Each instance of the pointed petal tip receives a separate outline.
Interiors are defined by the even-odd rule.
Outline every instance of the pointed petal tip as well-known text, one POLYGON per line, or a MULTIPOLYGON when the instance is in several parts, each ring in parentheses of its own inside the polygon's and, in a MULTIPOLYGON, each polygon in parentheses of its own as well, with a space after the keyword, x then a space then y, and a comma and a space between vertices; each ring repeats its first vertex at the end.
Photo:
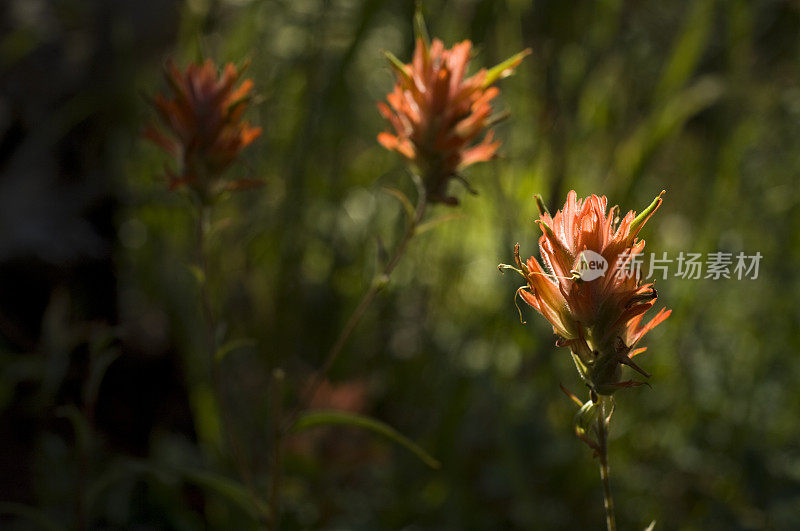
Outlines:
POLYGON ((550 213, 545 204, 541 194, 535 194, 534 196, 540 215, 545 215, 550 216, 550 213))
POLYGON ((637 215, 631 223, 629 233, 631 238, 635 237, 639 231, 659 207, 663 201, 662 196, 667 191, 662 190, 654 199, 647 208, 637 215))
POLYGON ((562 392, 580 408, 583 407, 583 403, 581 401, 576 395, 571 392, 561 383, 559 383, 559 386, 562 392))
POLYGON ((557 238, 552 228, 542 219, 538 219, 533 221, 538 224, 543 233, 544 234, 555 241, 557 238))
POLYGON ((486 71, 486 75, 483 81, 483 87, 485 88, 491 85, 497 81, 511 75, 516 67, 521 63, 524 58, 532 53, 531 47, 524 50, 515 54, 504 61, 486 71))
POLYGON ((422 8, 422 2, 418 1, 415 7, 414 22, 414 31, 416 39, 424 44, 424 45, 427 50, 430 46, 430 38, 422 8))
POLYGON ((391 52, 387 50, 382 50, 382 53, 389 62, 390 66, 394 69, 396 73, 404 79, 409 80, 411 76, 408 71, 406 64, 404 63, 391 52))
POLYGON ((626 355, 619 362, 630 367, 637 372, 643 376, 647 378, 651 378, 651 375, 635 363, 631 358, 626 355))

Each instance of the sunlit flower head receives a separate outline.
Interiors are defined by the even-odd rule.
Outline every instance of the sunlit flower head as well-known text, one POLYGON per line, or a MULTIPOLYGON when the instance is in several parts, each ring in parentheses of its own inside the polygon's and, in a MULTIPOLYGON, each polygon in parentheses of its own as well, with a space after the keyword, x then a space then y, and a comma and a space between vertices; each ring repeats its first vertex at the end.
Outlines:
POLYGON ((459 172, 474 163, 491 160, 496 154, 501 142, 495 140, 491 125, 497 120, 490 102, 499 94, 499 89, 493 86, 496 81, 511 74, 529 51, 519 53, 490 70, 482 69, 470 77, 466 77, 472 49, 471 41, 464 41, 447 50, 439 38, 428 44, 425 38, 419 37, 411 63, 403 64, 391 54, 387 54, 396 73, 397 80, 392 92, 387 95, 387 103, 379 102, 378 107, 382 115, 391 122, 395 133, 383 132, 378 135, 378 141, 387 149, 397 151, 412 163, 425 184, 429 201, 457 204, 457 199, 447 194, 448 182, 454 178, 463 180, 459 172))
POLYGON ((550 322, 559 338, 556 345, 569 347, 581 375, 593 390, 600 394, 610 394, 619 388, 638 384, 632 380, 621 381, 621 365, 628 365, 645 376, 649 376, 630 359, 646 349, 637 346, 645 334, 668 317, 672 311, 661 309, 647 324, 642 324, 644 314, 656 304, 657 293, 652 283, 643 284, 638 268, 631 268, 632 258, 642 252, 645 242, 636 238, 643 226, 661 204, 663 192, 638 216, 631 210, 619 221, 617 206, 607 212, 607 197, 592 195, 581 201, 572 190, 562 210, 551 216, 537 196, 537 201, 541 213, 538 222, 542 230, 539 246, 543 265, 533 257, 524 262, 519 258, 519 246, 514 249, 518 270, 525 278, 528 284, 519 290, 520 296, 550 322), (606 270, 601 274, 584 275, 590 265, 586 261, 594 262, 592 266, 606 270))
POLYGON ((252 80, 246 79, 237 85, 244 69, 238 69, 231 63, 226 64, 221 73, 210 59, 201 64, 189 64, 185 71, 181 71, 171 61, 166 64, 165 76, 172 94, 167 96, 158 94, 153 101, 164 128, 152 122, 144 131, 145 136, 161 147, 176 160, 177 172, 169 171, 171 189, 185 184, 204 194, 222 189, 239 189, 253 185, 257 181, 247 180, 230 181, 220 188, 222 174, 237 157, 242 150, 260 136, 261 128, 252 126, 241 118, 251 98, 252 80))

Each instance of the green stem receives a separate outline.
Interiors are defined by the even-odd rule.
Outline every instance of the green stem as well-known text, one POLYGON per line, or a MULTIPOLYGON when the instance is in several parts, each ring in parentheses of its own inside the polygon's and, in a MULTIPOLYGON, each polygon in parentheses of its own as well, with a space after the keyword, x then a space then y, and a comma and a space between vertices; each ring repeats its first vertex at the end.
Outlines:
POLYGON ((237 439, 234 433, 225 398, 222 377, 216 358, 217 347, 216 342, 217 321, 212 308, 210 293, 208 287, 210 269, 208 265, 208 259, 206 245, 208 220, 210 212, 207 206, 201 202, 197 212, 197 249, 199 266, 203 277, 200 283, 200 293, 205 329, 206 347, 213 393, 216 399, 220 418, 234 462, 256 509, 256 514, 260 514, 260 506, 253 480, 237 439))
POLYGON ((394 253, 381 272, 375 279, 368 290, 364 295, 329 352, 323 364, 312 377, 309 384, 297 405, 287 417, 283 425, 284 432, 290 428, 300 413, 308 406, 334 363, 338 358, 351 335, 371 304, 377 294, 385 285, 394 269, 398 265, 424 216, 427 204, 424 186, 420 178, 414 174, 414 182, 417 188, 418 196, 418 201, 413 219, 409 221, 406 231, 402 239, 398 244, 394 253))
POLYGON ((282 407, 282 386, 284 378, 284 374, 282 370, 278 369, 274 369, 272 375, 272 380, 270 390, 270 394, 272 413, 272 454, 270 495, 269 502, 271 521, 271 528, 275 530, 279 529, 281 516, 281 499, 280 495, 282 470, 282 437, 283 435, 281 427, 282 407))
POLYGON ((613 500, 610 487, 608 456, 608 432, 608 420, 606 414, 606 399, 601 396, 600 409, 597 422, 598 448, 597 452, 600 464, 600 473, 604 491, 604 502, 606 517, 606 525, 608 531, 616 531, 616 525, 613 500))

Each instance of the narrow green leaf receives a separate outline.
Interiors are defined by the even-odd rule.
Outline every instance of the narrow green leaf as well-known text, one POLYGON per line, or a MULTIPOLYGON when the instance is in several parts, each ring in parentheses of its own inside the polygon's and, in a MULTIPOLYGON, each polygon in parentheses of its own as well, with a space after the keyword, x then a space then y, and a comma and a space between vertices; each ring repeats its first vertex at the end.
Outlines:
POLYGON ((396 188, 385 186, 383 189, 385 192, 393 196, 399 200, 403 206, 406 214, 410 222, 415 218, 416 214, 415 208, 409 198, 400 190, 396 188))
MULTIPOLYGON (((641 227, 661 203, 662 202, 661 198, 665 191, 662 191, 651 203, 648 207, 637 216, 632 222, 630 226, 630 234, 635 236, 641 227)), ((647 377, 647 373, 643 374, 647 377)))
POLYGON ((391 440, 410 451, 431 468, 436 469, 441 468, 441 463, 430 455, 418 445, 387 424, 373 418, 349 412, 332 410, 307 411, 297 419, 291 429, 296 432, 319 426, 336 425, 351 426, 369 430, 391 440))
POLYGON ((411 75, 409 73, 406 69, 406 65, 390 52, 388 51, 384 51, 384 56, 388 59, 390 64, 393 68, 407 83, 411 83, 412 81, 411 75))
POLYGON ((451 214, 447 214, 426 222, 419 225, 416 230, 416 234, 421 234, 430 230, 441 224, 445 223, 452 220, 459 219, 465 217, 464 214, 458 213, 453 213, 451 214))
POLYGON ((205 285, 205 275, 203 271, 199 266, 195 265, 187 265, 188 269, 199 286, 205 285))
POLYGON ((590 400, 588 400, 575 415, 575 419, 576 428, 580 428, 581 432, 589 432, 597 421, 599 409, 595 403, 590 400))
POLYGON ((190 390, 189 397, 192 410, 198 435, 201 442, 211 445, 216 448, 220 448, 222 444, 222 432, 220 421, 219 407, 213 391, 209 385, 201 384, 197 384, 190 390))
POLYGON ((500 79, 510 76, 515 68, 519 65, 524 58, 532 52, 530 48, 528 48, 516 54, 488 70, 483 85, 485 88, 490 86, 500 79))
POLYGON ((430 40, 429 35, 422 11, 422 1, 417 1, 415 10, 414 23, 414 31, 416 39, 421 39, 426 50, 430 48, 430 40))
POLYGON ((240 338, 231 340, 225 343, 218 348, 215 354, 216 361, 220 361, 233 352, 240 349, 253 348, 257 346, 256 340, 249 338, 240 338))
POLYGON ((535 194, 534 197, 536 201, 537 207, 541 215, 545 215, 550 216, 550 213, 545 204, 543 198, 540 194, 535 194))
POLYGON ((262 501, 257 499, 241 484, 227 477, 207 471, 184 469, 179 471, 180 475, 186 482, 194 484, 200 487, 211 491, 224 497, 238 506, 256 519, 258 519, 262 516, 269 514, 269 509, 262 501))
POLYGON ((566 388, 563 384, 559 384, 560 387, 563 393, 571 400, 580 408, 582 408, 584 404, 582 403, 580 399, 566 388))

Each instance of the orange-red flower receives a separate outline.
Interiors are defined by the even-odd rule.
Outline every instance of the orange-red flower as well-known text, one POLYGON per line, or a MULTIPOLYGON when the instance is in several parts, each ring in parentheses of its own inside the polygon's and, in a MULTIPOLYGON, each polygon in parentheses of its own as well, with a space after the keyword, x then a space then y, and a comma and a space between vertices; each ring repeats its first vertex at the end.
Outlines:
POLYGON ((441 40, 435 38, 430 46, 423 37, 419 37, 411 64, 404 64, 387 53, 398 78, 393 90, 387 97, 388 104, 381 102, 378 107, 382 115, 391 122, 395 133, 383 132, 378 135, 378 141, 387 149, 396 151, 413 163, 425 184, 429 201, 457 204, 458 200, 447 195, 447 186, 450 179, 461 178, 458 172, 474 163, 493 159, 501 143, 495 140, 491 130, 478 142, 478 137, 493 124, 491 101, 499 94, 499 89, 491 85, 501 78, 509 75, 529 51, 521 52, 490 70, 482 69, 470 77, 465 77, 473 44, 468 39, 446 50, 441 40))
MULTIPOLYGON (((217 186, 223 173, 244 148, 261 135, 261 128, 252 126, 241 118, 249 102, 253 83, 249 78, 236 86, 244 69, 238 69, 231 63, 226 64, 220 76, 214 63, 210 59, 201 64, 191 64, 182 72, 171 62, 166 64, 165 76, 173 95, 169 97, 158 94, 153 102, 168 134, 152 122, 144 131, 145 136, 161 147, 177 161, 177 172, 170 172, 170 189, 185 184, 207 196, 217 186)), ((226 189, 239 189, 257 183, 251 180, 240 180, 227 183, 226 189)))
POLYGON ((541 214, 538 222, 543 232, 539 244, 543 266, 533 257, 523 263, 519 257, 519 245, 514 252, 519 272, 527 279, 527 286, 519 290, 521 297, 548 320, 559 337, 556 345, 569 347, 581 375, 593 390, 600 394, 610 394, 619 388, 638 384, 633 381, 621 381, 621 365, 627 365, 648 377, 630 358, 646 350, 636 346, 645 334, 668 317, 672 312, 662 308, 647 324, 642 324, 643 315, 656 304, 657 294, 653 284, 643 284, 637 268, 630 267, 634 257, 642 252, 645 242, 636 238, 643 226, 661 204, 663 191, 638 217, 632 210, 619 222, 616 206, 607 212, 607 197, 592 195, 582 201, 571 191, 563 208, 551 217, 537 196, 541 214))

